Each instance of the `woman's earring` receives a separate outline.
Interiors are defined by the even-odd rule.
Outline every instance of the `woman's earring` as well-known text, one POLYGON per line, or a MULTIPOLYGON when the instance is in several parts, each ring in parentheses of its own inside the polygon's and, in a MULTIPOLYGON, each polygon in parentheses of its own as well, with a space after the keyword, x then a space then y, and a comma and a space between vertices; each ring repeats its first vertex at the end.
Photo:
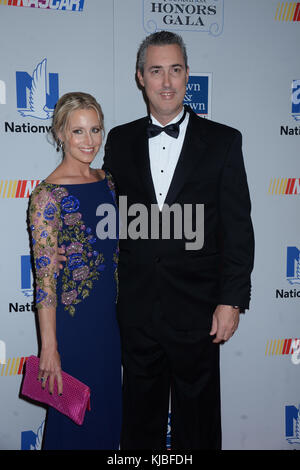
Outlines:
POLYGON ((58 138, 56 151, 58 152, 63 149, 63 142, 59 139, 58 138))

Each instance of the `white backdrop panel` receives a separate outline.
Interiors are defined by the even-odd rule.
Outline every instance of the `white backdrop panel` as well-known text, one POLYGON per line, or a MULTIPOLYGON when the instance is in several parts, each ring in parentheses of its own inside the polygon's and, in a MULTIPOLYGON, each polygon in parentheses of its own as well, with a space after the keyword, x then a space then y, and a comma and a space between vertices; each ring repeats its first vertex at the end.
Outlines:
MULTIPOLYGON (((5 341, 8 365, 0 365, 0 449, 40 448, 40 427, 44 418, 44 411, 17 398, 22 376, 19 371, 22 358, 37 352, 34 314, 30 311, 9 311, 9 304, 18 305, 19 310, 26 310, 31 303, 26 264, 29 248, 25 223, 28 198, 18 196, 19 181, 27 180, 35 182, 47 176, 59 162, 55 149, 48 143, 46 133, 34 131, 36 126, 50 126, 52 120, 20 115, 16 101, 22 93, 16 82, 16 71, 32 76, 35 68, 46 58, 48 87, 52 84, 50 74, 57 78, 59 95, 69 91, 86 91, 95 95, 104 109, 106 133, 111 127, 146 115, 146 107, 135 81, 136 50, 151 27, 161 23, 165 17, 166 29, 174 30, 182 35, 187 47, 191 73, 211 73, 212 96, 211 119, 237 128, 243 133, 243 148, 252 201, 256 248, 251 307, 241 318, 240 328, 231 341, 222 346, 221 362, 223 438, 223 449, 298 449, 300 444, 299 393, 299 365, 293 364, 290 344, 287 340, 299 337, 299 316, 300 268, 294 260, 294 285, 287 280, 287 247, 300 248, 299 191, 295 185, 295 194, 287 194, 289 179, 295 178, 299 183, 299 122, 292 117, 292 80, 300 80, 300 64, 296 53, 300 38, 300 2, 272 0, 159 0, 151 2, 147 0, 85 0, 82 12, 11 6, 12 1, 0 1, 0 116, 1 157, 0 202, 2 223, 1 238, 1 258, 0 341, 5 341), (214 16, 203 13, 216 11, 219 33, 210 34, 209 28, 214 16), (272 183, 287 177, 285 189, 272 183), (190 13, 197 10, 202 13, 185 20, 190 13), (288 129, 288 136, 281 132, 281 125, 288 129), (278 296, 278 291, 285 292, 284 297, 278 296)), ((100 166, 103 155, 103 149, 94 165, 100 166)))

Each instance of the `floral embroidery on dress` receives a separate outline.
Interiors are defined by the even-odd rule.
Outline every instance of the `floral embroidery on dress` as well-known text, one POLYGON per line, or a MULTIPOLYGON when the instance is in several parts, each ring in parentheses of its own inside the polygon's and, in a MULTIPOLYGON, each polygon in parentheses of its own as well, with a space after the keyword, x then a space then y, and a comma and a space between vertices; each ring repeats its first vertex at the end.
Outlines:
MULTIPOLYGON (((119 252, 119 248, 118 243, 113 257, 114 269, 114 277, 116 282, 117 292, 116 298, 116 302, 117 304, 119 288, 118 269, 119 252)), ((108 172, 106 172, 107 185, 110 190, 111 195, 115 205, 116 209, 118 209, 117 202, 116 191, 115 184, 113 180, 112 175, 108 172)))
POLYGON ((93 248, 96 239, 92 232, 91 228, 86 226, 79 211, 81 202, 65 188, 54 184, 43 182, 34 190, 30 207, 30 218, 34 255, 37 270, 36 277, 37 284, 36 303, 38 307, 56 306, 56 282, 58 271, 56 264, 56 251, 58 246, 65 247, 67 262, 60 275, 62 279, 62 292, 61 301, 65 308, 73 317, 76 305, 88 296, 96 281, 100 278, 101 272, 105 270, 104 256, 93 248))
POLYGON ((31 196, 31 200, 29 210, 30 226, 32 237, 32 242, 35 262, 36 280, 36 304, 37 308, 46 307, 56 307, 57 303, 56 292, 56 281, 58 273, 58 269, 56 263, 57 235, 61 225, 59 208, 56 204, 51 194, 47 189, 44 184, 40 184, 34 191, 31 196))
POLYGON ((111 195, 112 195, 113 200, 115 204, 115 206, 117 206, 117 202, 116 193, 115 184, 113 180, 112 175, 108 172, 106 172, 106 174, 107 184, 110 190, 111 195))

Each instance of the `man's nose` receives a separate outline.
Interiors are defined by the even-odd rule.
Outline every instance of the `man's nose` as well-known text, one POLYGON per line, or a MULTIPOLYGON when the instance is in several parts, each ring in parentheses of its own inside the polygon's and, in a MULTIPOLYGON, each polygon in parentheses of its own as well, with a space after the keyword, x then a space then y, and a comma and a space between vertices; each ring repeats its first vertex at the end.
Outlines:
POLYGON ((169 71, 165 71, 163 75, 163 86, 166 88, 170 87, 171 83, 171 79, 169 71))

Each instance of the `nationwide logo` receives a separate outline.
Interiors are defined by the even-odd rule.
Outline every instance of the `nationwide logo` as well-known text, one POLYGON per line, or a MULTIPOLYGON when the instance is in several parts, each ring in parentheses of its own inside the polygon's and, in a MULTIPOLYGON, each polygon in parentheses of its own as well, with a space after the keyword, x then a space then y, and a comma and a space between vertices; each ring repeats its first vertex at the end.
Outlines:
POLYGON ((8 309, 9 313, 35 312, 34 304, 32 298, 33 300, 33 281, 31 261, 31 255, 21 255, 20 258, 20 279, 19 277, 21 292, 27 299, 26 303, 13 302, 9 302, 8 309))
MULTIPOLYGON (((300 126, 297 126, 291 127, 287 125, 281 125, 280 128, 280 135, 284 135, 288 136, 295 135, 300 136, 300 126)), ((293 114, 294 119, 296 120, 300 120, 300 113, 299 115, 295 114, 293 114)))
POLYGON ((28 358, 28 356, 24 357, 18 357, 8 358, 3 365, 0 362, 0 377, 13 376, 18 375, 22 375, 23 371, 23 368, 25 363, 28 358))
POLYGON ((286 2, 278 2, 276 10, 275 19, 275 20, 280 21, 292 22, 296 22, 300 21, 300 2, 290 2, 284 1, 286 2))
POLYGON ((58 73, 49 73, 47 77, 47 59, 45 58, 35 67, 31 77, 27 72, 21 71, 16 71, 16 82, 17 104, 18 112, 24 117, 32 117, 37 119, 46 120, 51 118, 57 101, 59 96, 58 77, 58 73))
POLYGON ((2 80, 0 80, 0 104, 6 104, 6 86, 4 81, 2 80))
MULTIPOLYGON (((299 249, 295 246, 288 246, 286 252, 286 281, 293 286, 300 284, 300 253, 299 249)), ((276 289, 275 295, 276 299, 300 299, 300 292, 297 288, 293 287, 293 288, 287 290, 282 288, 280 289, 276 289)))
MULTIPOLYGON (((30 255, 21 255, 21 290, 25 297, 32 297, 33 293, 32 280, 31 257, 30 255)), ((11 310, 18 311, 33 311, 33 306, 28 304, 20 307, 18 303, 14 304, 10 304, 9 312, 13 311, 11 310)))
POLYGON ((0 0, 0 5, 37 8, 48 10, 73 11, 82 11, 84 7, 85 0, 0 0))
POLYGON ((21 434, 21 450, 41 450, 44 427, 44 425, 45 421, 43 421, 39 427, 36 433, 32 430, 28 431, 23 431, 21 434))
POLYGON ((300 404, 297 409, 297 407, 293 405, 288 405, 290 406, 285 406, 285 431, 286 439, 289 444, 294 445, 298 448, 298 445, 300 445, 300 404))
POLYGON ((270 181, 268 192, 271 195, 299 195, 300 193, 300 178, 292 178, 282 177, 280 178, 272 178, 270 181))
POLYGON ((224 0, 188 0, 162 0, 158 1, 148 0, 143 0, 143 25, 146 32, 151 33, 160 30, 183 31, 206 32, 214 36, 218 36, 223 32, 224 18, 224 0))
MULTIPOLYGON (((300 121, 300 81, 299 79, 297 80, 293 80, 292 85, 292 115, 296 121, 300 121)), ((300 132, 297 134, 300 135, 300 132)))
MULTIPOLYGON (((291 91, 291 114, 295 121, 300 121, 300 79, 292 80, 291 91)), ((300 136, 300 125, 293 126, 285 125, 280 125, 280 135, 285 136, 300 136)))
POLYGON ((300 345, 300 339, 298 338, 292 339, 294 338, 289 338, 287 339, 276 339, 268 340, 267 343, 265 353, 266 356, 289 356, 299 351, 300 345))
MULTIPOLYGON (((288 282, 293 285, 294 284, 300 284, 300 251, 297 247, 293 246, 291 247, 287 247, 287 261, 286 274, 288 282)), ((300 293, 298 296, 300 297, 300 293)))
POLYGON ((166 446, 167 450, 171 450, 171 414, 169 411, 168 416, 168 420, 167 431, 166 442, 166 446))
POLYGON ((39 184, 40 180, 0 180, 0 198, 29 198, 29 197, 36 186, 39 184))
POLYGON ((189 105, 194 112, 199 116, 206 118, 211 119, 211 105, 212 73, 191 73, 187 84, 185 97, 184 100, 184 104, 189 105))

